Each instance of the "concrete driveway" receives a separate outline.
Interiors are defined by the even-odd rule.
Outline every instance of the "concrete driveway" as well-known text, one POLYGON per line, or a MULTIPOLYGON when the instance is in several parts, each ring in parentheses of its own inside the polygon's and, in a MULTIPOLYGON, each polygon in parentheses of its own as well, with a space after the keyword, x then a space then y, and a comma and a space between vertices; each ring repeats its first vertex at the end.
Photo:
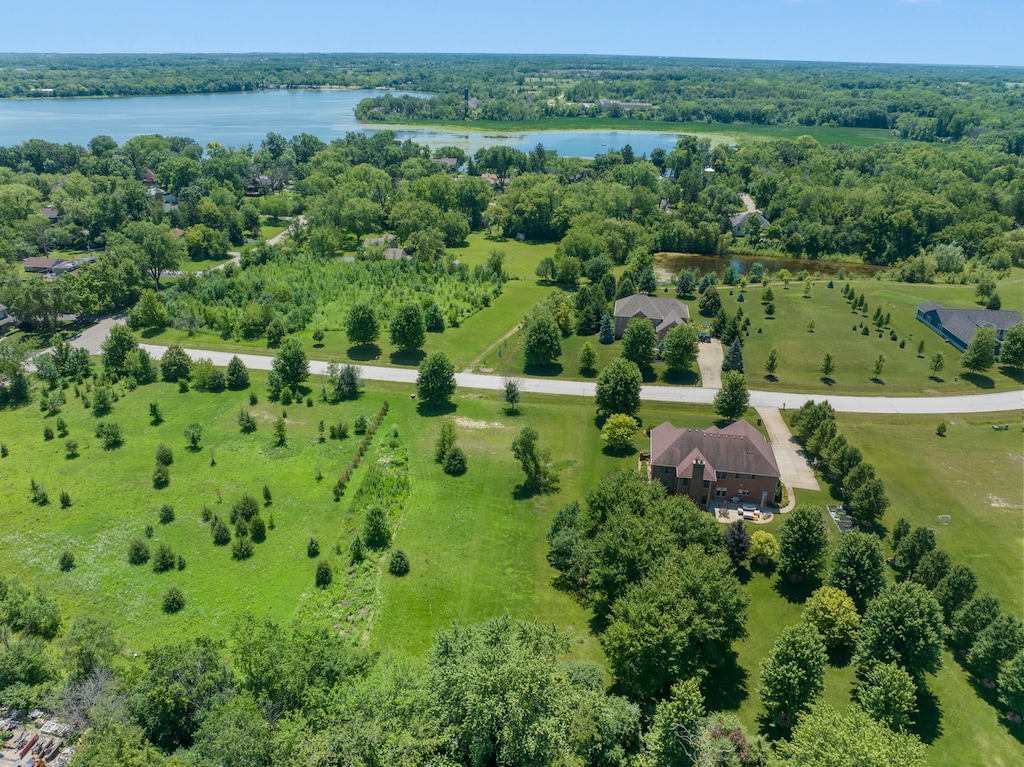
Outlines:
MULTIPOLYGON (((792 435, 780 411, 776 408, 758 407, 757 412, 768 431, 773 451, 780 470, 781 480, 791 491, 796 489, 821 490, 813 470, 807 462, 799 444, 792 435)), ((795 493, 790 491, 790 504, 784 511, 788 511, 795 503, 795 493)))
POLYGON ((700 372, 702 388, 715 389, 721 389, 721 376, 724 354, 720 339, 712 338, 710 343, 698 343, 698 364, 700 372))

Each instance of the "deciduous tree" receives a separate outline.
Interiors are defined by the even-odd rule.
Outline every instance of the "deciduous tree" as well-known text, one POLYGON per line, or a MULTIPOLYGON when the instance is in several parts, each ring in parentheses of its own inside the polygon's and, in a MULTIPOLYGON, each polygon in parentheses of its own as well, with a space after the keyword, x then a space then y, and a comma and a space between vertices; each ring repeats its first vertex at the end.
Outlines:
POLYGON ((938 672, 942 665, 941 653, 943 631, 940 607, 932 595, 920 584, 909 582, 888 585, 867 607, 858 636, 856 658, 859 664, 882 663, 895 663, 903 667, 914 680, 919 689, 923 688, 926 674, 938 672))
POLYGON ((798 577, 815 576, 820 569, 827 551, 828 542, 824 521, 824 511, 821 507, 809 505, 798 505, 787 515, 779 533, 780 556, 779 563, 782 571, 798 577))
POLYGON ((738 371, 729 371, 722 374, 722 387, 714 397, 714 411, 724 419, 734 420, 741 418, 747 410, 749 403, 749 396, 744 375, 738 371))
POLYGON ((453 365, 445 353, 438 351, 426 357, 420 365, 416 382, 417 394, 421 400, 429 404, 437 405, 449 402, 456 389, 456 384, 453 365))
POLYGON ((812 627, 798 623, 783 630, 768 656, 761 662, 759 692, 769 717, 781 725, 788 727, 798 723, 802 714, 807 711, 824 687, 824 674, 827 661, 826 649, 817 632, 812 627))
POLYGON ((612 360, 597 378, 595 400, 599 413, 607 415, 622 413, 636 417, 640 408, 640 390, 642 383, 642 375, 637 365, 631 361, 620 357, 612 360))

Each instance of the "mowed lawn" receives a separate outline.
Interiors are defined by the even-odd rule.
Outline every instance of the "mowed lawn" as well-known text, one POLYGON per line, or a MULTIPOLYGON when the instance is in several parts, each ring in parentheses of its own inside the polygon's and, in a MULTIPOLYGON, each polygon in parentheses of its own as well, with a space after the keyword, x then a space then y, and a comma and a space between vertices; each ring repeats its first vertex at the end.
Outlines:
MULTIPOLYGON (((507 611, 516 617, 556 624, 574 634, 573 656, 601 660, 601 648, 589 630, 590 613, 553 584, 558 573, 547 563, 547 533, 557 508, 570 501, 579 500, 609 471, 615 468, 636 470, 638 454, 606 455, 588 399, 526 395, 517 415, 511 416, 496 394, 464 392, 456 397, 455 417, 459 445, 467 452, 469 469, 463 477, 448 477, 433 460, 433 445, 440 427, 440 418, 418 419, 409 447, 413 490, 402 527, 396 535, 396 543, 410 555, 411 571, 404 579, 384 579, 381 611, 372 635, 375 647, 421 656, 429 646, 433 635, 454 621, 478 621, 507 611), (511 441, 523 425, 537 429, 541 447, 548 449, 561 474, 558 493, 521 498, 515 492, 524 475, 511 453, 511 441)), ((666 420, 701 427, 711 426, 716 416, 707 409, 646 405, 640 413, 646 427, 666 420)), ((647 440, 638 432, 635 446, 646 449, 647 440)))
MULTIPOLYGON (((810 298, 803 298, 803 283, 771 283, 776 311, 773 319, 767 319, 760 301, 762 286, 747 287, 744 303, 738 302, 739 289, 718 288, 726 311, 734 314, 739 306, 750 319, 749 336, 744 338, 744 357, 750 387, 820 393, 896 396, 968 394, 1021 388, 1020 373, 1012 373, 997 366, 982 374, 966 376, 959 364, 961 354, 927 326, 916 319, 916 305, 932 299, 949 308, 978 308, 972 286, 922 285, 873 280, 854 280, 849 282, 859 296, 863 292, 869 305, 867 314, 854 313, 840 292, 845 283, 835 279, 833 289, 827 289, 828 279, 814 281, 810 298), (871 321, 876 307, 889 316, 898 340, 890 340, 888 329, 879 337, 871 321), (764 363, 772 347, 777 349, 779 361, 775 382, 764 380, 764 363), (833 354, 836 369, 831 375, 832 383, 823 382, 819 366, 826 351, 833 354), (934 379, 928 366, 929 357, 940 350, 945 357, 945 368, 934 379), (872 368, 879 354, 885 357, 884 369, 876 382, 872 368), (853 327, 867 324, 872 331, 866 337, 853 327), (925 343, 923 357, 916 354, 921 340, 925 343), (814 321, 813 333, 808 331, 809 322, 814 321)), ((1014 269, 1011 278, 1000 282, 999 290, 1005 309, 1024 306, 1024 278, 1020 269, 1014 269)))
POLYGON ((882 522, 889 530, 901 516, 913 525, 934 528, 938 544, 956 561, 968 565, 977 573, 980 588, 997 596, 1005 609, 1024 616, 1024 441, 1021 434, 1021 412, 970 415, 952 415, 945 418, 948 429, 945 438, 935 433, 942 416, 879 416, 839 413, 838 421, 840 432, 863 453, 864 460, 874 465, 885 485, 891 504, 882 522), (938 515, 950 515, 950 525, 938 525, 938 515), (993 430, 992 425, 1009 425, 1009 430, 993 430))

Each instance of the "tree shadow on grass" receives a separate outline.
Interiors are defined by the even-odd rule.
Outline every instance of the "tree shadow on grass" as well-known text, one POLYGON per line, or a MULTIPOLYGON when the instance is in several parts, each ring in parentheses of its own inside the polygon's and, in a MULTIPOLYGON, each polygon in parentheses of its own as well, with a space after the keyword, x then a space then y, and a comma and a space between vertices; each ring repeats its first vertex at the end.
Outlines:
POLYGON ((426 357, 426 353, 421 349, 413 349, 411 350, 399 350, 391 353, 389 358, 392 364, 407 366, 418 367, 422 360, 426 357))
POLYGON ((828 651, 828 661, 831 666, 838 669, 845 668, 851 664, 856 649, 852 646, 835 647, 828 651))
POLYGON ((988 390, 995 388, 995 382, 989 376, 977 373, 966 372, 961 376, 966 380, 978 388, 988 390))
POLYGON ((873 384, 885 386, 885 381, 877 377, 873 377, 870 380, 873 384))
POLYGON ((658 380, 658 376, 651 365, 645 365, 639 370, 641 371, 642 381, 645 383, 653 383, 658 380))
POLYGON ((637 455, 638 451, 635 446, 631 445, 619 447, 606 446, 602 448, 602 455, 612 458, 626 458, 637 455))
POLYGON ((1019 385, 1024 385, 1024 369, 1013 368, 1005 365, 999 367, 1000 372, 1007 377, 1015 382, 1019 385))
POLYGON ((144 339, 151 339, 160 335, 166 328, 161 327, 159 328, 145 328, 139 332, 140 337, 144 339))
POLYGON ((530 365, 528 364, 524 366, 524 372, 526 375, 543 377, 556 377, 561 375, 563 371, 563 367, 559 362, 555 362, 545 365, 530 365))
POLYGON ((706 685, 706 710, 711 711, 733 711, 740 708, 742 704, 749 696, 749 674, 738 662, 738 657, 736 651, 729 651, 721 665, 713 671, 714 684, 706 685))
POLYGON ((456 405, 450 402, 433 403, 424 401, 418 401, 416 410, 419 415, 425 417, 433 417, 449 415, 456 411, 456 405))
POLYGON ((937 383, 942 383, 946 380, 936 375, 931 375, 930 374, 929 379, 930 380, 937 383))
POLYGON ((913 724, 907 729, 916 735, 926 744, 931 744, 943 734, 942 721, 942 711, 937 699, 931 691, 926 690, 918 693, 917 698, 918 710, 913 724))
POLYGON ((527 500, 541 495, 557 493, 559 489, 557 479, 547 485, 538 485, 534 483, 523 482, 515 486, 512 494, 514 500, 519 501, 527 500))
POLYGON ((821 586, 821 579, 816 576, 805 576, 799 581, 794 582, 789 575, 784 575, 775 582, 773 588, 778 594, 791 603, 796 604, 803 604, 814 591, 821 586))
POLYGON ((777 565, 773 560, 766 560, 762 563, 752 558, 749 563, 749 567, 752 574, 757 573, 764 575, 766 577, 771 577, 776 573, 777 565))
POLYGON ((778 381, 778 377, 773 374, 767 374, 763 377, 766 382, 774 383, 778 381))
POLYGON ((668 384, 686 386, 692 386, 696 384, 699 379, 698 374, 691 370, 682 370, 674 371, 666 370, 662 376, 662 381, 668 384))
POLYGON ((378 360, 381 352, 380 347, 375 344, 362 344, 350 346, 345 353, 349 359, 364 362, 374 360, 378 360))
POLYGON ((819 380, 828 387, 834 385, 835 381, 832 377, 822 376, 819 380))

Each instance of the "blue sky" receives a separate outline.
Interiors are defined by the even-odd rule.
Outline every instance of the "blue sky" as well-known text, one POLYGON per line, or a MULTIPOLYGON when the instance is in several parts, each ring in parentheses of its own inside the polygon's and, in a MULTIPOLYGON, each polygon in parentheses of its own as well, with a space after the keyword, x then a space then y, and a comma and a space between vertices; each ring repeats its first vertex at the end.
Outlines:
POLYGON ((657 3, 614 0, 433 0, 334 0, 163 0, 156 2, 116 0, 49 0, 45 4, 11 1, 0 17, 0 51, 9 52, 382 52, 583 53, 790 60, 1003 65, 1024 65, 1024 0, 679 0, 663 0, 657 3))

